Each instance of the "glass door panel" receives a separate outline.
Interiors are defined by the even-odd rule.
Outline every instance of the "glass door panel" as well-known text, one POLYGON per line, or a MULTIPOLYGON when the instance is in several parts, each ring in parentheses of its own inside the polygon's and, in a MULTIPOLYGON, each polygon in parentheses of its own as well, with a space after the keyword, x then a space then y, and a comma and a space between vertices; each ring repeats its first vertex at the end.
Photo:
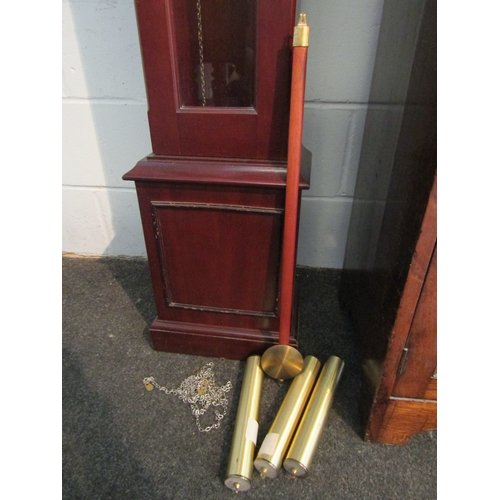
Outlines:
POLYGON ((185 107, 206 106, 204 107, 253 107, 255 102, 256 6, 257 0, 173 0, 173 6, 180 106, 185 107))

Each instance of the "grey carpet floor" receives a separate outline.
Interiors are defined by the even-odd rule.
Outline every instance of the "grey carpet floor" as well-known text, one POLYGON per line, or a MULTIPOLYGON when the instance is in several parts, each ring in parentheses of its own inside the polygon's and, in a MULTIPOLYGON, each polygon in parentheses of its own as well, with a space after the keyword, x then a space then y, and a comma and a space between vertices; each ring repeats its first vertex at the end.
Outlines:
MULTIPOLYGON (((235 496, 224 484, 227 464, 245 362, 159 352, 152 350, 147 329, 156 314, 146 260, 113 258, 91 259, 63 257, 63 337, 62 341, 63 381, 63 418, 62 441, 64 499, 223 499, 235 496), (231 381, 233 388, 228 394, 228 411, 219 428, 207 433, 199 433, 189 406, 176 397, 157 390, 145 391, 142 379, 151 375, 164 387, 175 389, 189 374, 211 361, 218 386, 231 381)), ((317 356, 322 363, 332 354, 344 359, 346 366, 308 478, 291 480, 283 471, 276 479, 261 479, 255 472, 250 490, 239 495, 256 499, 436 499, 437 467, 437 431, 431 431, 414 436, 405 446, 390 446, 364 442, 358 413, 359 387, 359 368, 356 338, 339 308, 337 297, 339 272, 334 270, 299 268, 297 272, 300 289, 300 352, 317 356)), ((286 392, 289 382, 281 383, 266 377, 262 395, 258 447, 266 434, 286 392)), ((201 423, 213 423, 208 414, 201 423)))

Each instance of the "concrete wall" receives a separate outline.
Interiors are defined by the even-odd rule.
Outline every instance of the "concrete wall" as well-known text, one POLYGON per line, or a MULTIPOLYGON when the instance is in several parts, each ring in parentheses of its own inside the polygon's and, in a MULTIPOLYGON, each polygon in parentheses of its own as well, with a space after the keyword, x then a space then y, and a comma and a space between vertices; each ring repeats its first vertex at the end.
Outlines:
MULTIPOLYGON (((133 0, 65 0, 62 7, 63 29, 63 218, 62 223, 63 251, 81 254, 146 256, 134 185, 120 179, 139 159, 151 152, 147 115, 147 106, 133 0)), ((303 144, 312 154, 311 188, 303 197, 298 250, 298 263, 305 266, 342 268, 343 259, 377 43, 383 0, 299 0, 298 11, 306 12, 311 31, 307 79, 303 144)))

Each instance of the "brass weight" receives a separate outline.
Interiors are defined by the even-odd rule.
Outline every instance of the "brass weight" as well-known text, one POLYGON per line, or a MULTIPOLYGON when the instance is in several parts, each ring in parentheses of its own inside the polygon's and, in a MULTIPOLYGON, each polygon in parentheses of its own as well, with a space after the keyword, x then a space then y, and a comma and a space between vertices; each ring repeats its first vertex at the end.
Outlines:
POLYGON ((336 390, 344 367, 344 362, 336 356, 331 356, 324 365, 290 447, 286 455, 283 465, 286 470, 291 476, 302 478, 308 475, 313 458, 315 454, 331 408, 336 390))
POLYGON ((258 431, 258 420, 264 373, 261 367, 261 356, 252 356, 247 359, 237 412, 235 425, 226 476, 225 485, 236 493, 250 489, 250 483, 252 475, 254 455, 258 431))
POLYGON ((286 452, 312 389, 320 369, 320 363, 318 359, 312 356, 306 356, 303 369, 293 380, 289 388, 274 420, 260 448, 254 463, 255 468, 259 471, 261 477, 275 478, 280 470, 284 456, 286 452))

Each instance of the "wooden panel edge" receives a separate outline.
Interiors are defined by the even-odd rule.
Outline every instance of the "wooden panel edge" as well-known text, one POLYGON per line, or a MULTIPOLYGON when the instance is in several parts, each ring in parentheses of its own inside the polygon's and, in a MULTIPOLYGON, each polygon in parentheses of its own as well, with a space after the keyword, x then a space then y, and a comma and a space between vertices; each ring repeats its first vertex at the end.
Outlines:
POLYGON ((437 429, 437 402, 435 401, 395 398, 391 398, 388 405, 380 430, 374 438, 373 441, 384 444, 394 444, 401 445, 405 443, 415 434, 425 431, 437 429))

